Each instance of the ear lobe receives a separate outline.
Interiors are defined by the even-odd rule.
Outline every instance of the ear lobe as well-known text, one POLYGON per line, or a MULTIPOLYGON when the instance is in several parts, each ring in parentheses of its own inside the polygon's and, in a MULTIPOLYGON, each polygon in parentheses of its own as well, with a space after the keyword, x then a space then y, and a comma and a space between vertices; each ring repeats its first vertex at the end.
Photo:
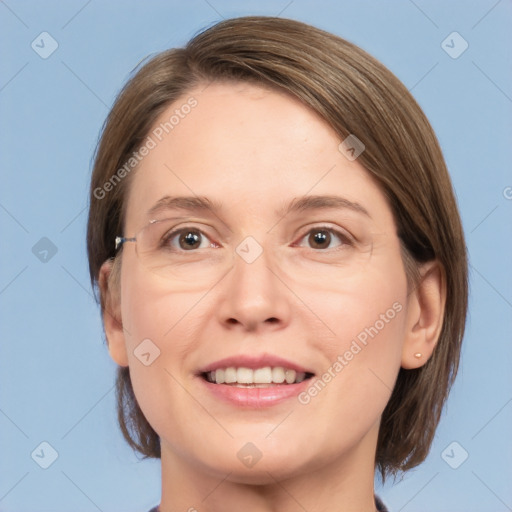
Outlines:
POLYGON ((103 323, 109 351, 111 357, 119 366, 128 366, 128 361, 121 312, 120 287, 120 276, 113 273, 119 273, 119 269, 114 267, 120 263, 110 259, 104 262, 100 269, 98 281, 100 292, 103 323))
POLYGON ((409 296, 407 312, 407 330, 402 352, 402 359, 401 366, 405 369, 413 369, 423 366, 431 356, 439 339, 443 324, 446 299, 446 281, 442 265, 437 260, 424 264, 420 269, 421 277, 417 287, 409 296))

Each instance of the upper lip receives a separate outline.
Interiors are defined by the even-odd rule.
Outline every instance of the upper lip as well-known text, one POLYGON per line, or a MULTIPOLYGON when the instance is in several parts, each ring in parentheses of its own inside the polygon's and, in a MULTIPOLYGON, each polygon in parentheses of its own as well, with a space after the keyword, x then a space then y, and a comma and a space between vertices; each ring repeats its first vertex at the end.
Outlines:
POLYGON ((292 361, 290 361, 278 356, 269 354, 261 354, 259 355, 238 355, 224 358, 208 364, 199 370, 199 374, 205 373, 219 369, 222 369, 230 367, 256 369, 266 367, 282 367, 286 369, 291 369, 300 372, 315 374, 312 370, 304 367, 292 361))

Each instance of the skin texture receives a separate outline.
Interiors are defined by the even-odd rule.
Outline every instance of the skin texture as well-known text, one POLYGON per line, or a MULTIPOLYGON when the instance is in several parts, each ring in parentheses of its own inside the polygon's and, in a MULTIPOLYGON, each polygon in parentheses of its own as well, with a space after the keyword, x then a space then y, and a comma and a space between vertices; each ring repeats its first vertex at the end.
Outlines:
POLYGON ((288 95, 247 84, 214 84, 200 86, 169 107, 156 124, 165 120, 192 95, 198 104, 143 160, 134 175, 128 194, 124 236, 134 236, 150 219, 182 215, 177 224, 202 229, 208 240, 201 256, 179 267, 176 279, 165 278, 142 265, 133 242, 123 245, 120 294, 108 286, 109 261, 101 268, 100 285, 112 315, 103 315, 111 357, 120 365, 129 366, 135 393, 144 415, 160 437, 162 452, 162 512, 181 510, 220 511, 241 508, 252 511, 373 511, 374 460, 380 419, 401 368, 419 368, 430 357, 440 333, 445 297, 442 275, 436 263, 424 265, 422 285, 409 294, 393 215, 380 189, 358 161, 349 161, 338 149, 341 139, 314 113, 288 95), (310 369, 321 379, 364 329, 374 325, 393 305, 400 310, 336 375, 307 405, 294 397, 268 408, 242 408, 216 399, 197 375, 198 369, 221 358, 242 354, 274 354, 310 369), (370 216, 347 209, 325 209, 278 215, 274 212, 298 196, 335 194, 362 205, 370 216), (206 196, 223 204, 221 212, 159 212, 152 216, 146 212, 165 195, 206 196), (309 230, 326 225, 352 237, 352 244, 334 236, 318 249, 309 230), (133 351, 147 337, 162 351, 149 367, 140 363, 133 351), (250 264, 234 251, 250 235, 264 251, 250 264), (236 453, 249 441, 263 454, 251 469, 242 464, 236 453), (198 280, 190 279, 201 266, 198 280))

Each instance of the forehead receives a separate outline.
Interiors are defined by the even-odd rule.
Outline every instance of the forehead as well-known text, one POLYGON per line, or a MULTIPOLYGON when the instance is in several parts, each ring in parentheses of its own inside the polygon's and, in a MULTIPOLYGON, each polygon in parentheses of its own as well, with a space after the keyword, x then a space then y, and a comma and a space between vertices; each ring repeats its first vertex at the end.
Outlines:
POLYGON ((151 207, 164 196, 205 196, 233 211, 237 209, 261 217, 277 211, 294 197, 338 193, 351 202, 367 202, 367 209, 387 208, 383 195, 365 169, 356 161, 349 161, 338 149, 341 140, 325 121, 298 100, 283 92, 271 90, 247 83, 212 83, 200 86, 185 94, 166 109, 157 120, 149 134, 153 147, 139 164, 134 174, 127 199, 127 225, 143 217, 151 207))

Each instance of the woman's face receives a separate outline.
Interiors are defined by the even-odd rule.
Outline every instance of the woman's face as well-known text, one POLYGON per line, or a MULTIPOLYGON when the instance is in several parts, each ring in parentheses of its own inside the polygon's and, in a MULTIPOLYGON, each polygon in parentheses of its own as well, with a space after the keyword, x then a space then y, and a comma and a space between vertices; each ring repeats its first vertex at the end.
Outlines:
POLYGON ((109 339, 111 355, 120 365, 128 365, 136 397, 146 418, 161 438, 162 463, 183 464, 237 481, 262 481, 301 474, 347 458, 364 456, 373 463, 380 418, 390 396, 400 367, 408 320, 407 285, 393 216, 383 194, 356 159, 338 148, 342 141, 317 115, 289 96, 247 84, 212 84, 195 89, 164 111, 149 135, 153 140, 133 176, 128 195, 124 236, 138 236, 137 244, 125 242, 122 255, 120 312, 124 330, 109 339), (193 201, 171 201, 177 197, 206 198, 219 209, 197 207, 193 201), (186 230, 168 237, 159 245, 159 240, 171 228, 186 230), (154 224, 139 235, 141 228, 153 220, 172 219, 154 224))

